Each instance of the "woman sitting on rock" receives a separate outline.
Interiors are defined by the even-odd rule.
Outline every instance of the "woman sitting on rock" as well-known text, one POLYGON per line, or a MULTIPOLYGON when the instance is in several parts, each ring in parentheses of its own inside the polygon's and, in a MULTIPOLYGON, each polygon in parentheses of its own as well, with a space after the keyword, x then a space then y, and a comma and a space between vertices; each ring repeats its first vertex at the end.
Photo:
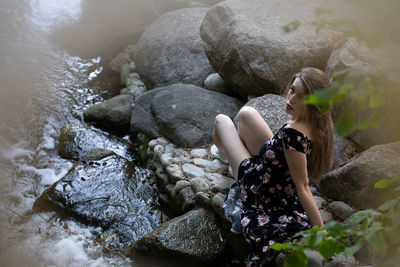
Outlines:
POLYGON ((310 94, 317 90, 322 90, 330 85, 329 79, 321 70, 313 68, 303 68, 299 73, 295 74, 285 90, 286 98, 286 112, 291 115, 292 119, 281 127, 275 135, 256 110, 250 107, 243 107, 239 112, 238 116, 239 122, 237 131, 230 117, 220 114, 215 117, 213 154, 220 158, 227 158, 240 188, 240 196, 238 201, 229 201, 234 199, 235 189, 231 188, 224 205, 238 206, 230 209, 234 214, 240 210, 240 221, 245 239, 251 246, 254 253, 246 259, 247 266, 260 266, 270 263, 276 252, 267 248, 272 244, 289 240, 291 236, 300 231, 308 229, 315 225, 324 225, 309 187, 309 175, 312 182, 317 182, 321 174, 331 169, 333 158, 333 127, 330 112, 321 113, 319 107, 302 103, 305 95, 310 94))

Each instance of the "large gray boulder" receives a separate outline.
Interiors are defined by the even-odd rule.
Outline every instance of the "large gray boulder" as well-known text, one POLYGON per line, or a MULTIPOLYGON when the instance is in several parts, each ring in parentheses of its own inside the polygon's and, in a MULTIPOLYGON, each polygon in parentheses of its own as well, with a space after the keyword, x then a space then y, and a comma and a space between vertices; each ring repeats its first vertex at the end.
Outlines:
POLYGON ((334 73, 350 68, 354 68, 363 69, 363 70, 373 72, 379 69, 380 65, 379 59, 375 56, 372 50, 368 48, 365 44, 359 42, 354 38, 345 38, 338 43, 332 52, 326 66, 326 73, 330 76, 334 73))
POLYGON ((137 98, 131 109, 130 132, 132 134, 138 133, 142 133, 151 138, 156 138, 160 136, 158 132, 158 127, 152 114, 150 107, 152 101, 156 94, 157 94, 163 90, 167 90, 173 88, 169 86, 165 86, 167 87, 162 87, 153 89, 144 93, 144 94, 137 98))
MULTIPOLYGON (((322 19, 315 14, 315 10, 320 3, 312 0, 288 0, 284 1, 276 0, 258 0, 250 2, 243 0, 233 0, 222 2, 213 7, 206 15, 199 32, 205 44, 206 53, 212 66, 221 76, 227 82, 242 96, 252 95, 261 95, 267 93, 281 93, 293 74, 299 71, 302 67, 309 66, 324 69, 331 52, 335 45, 341 38, 340 34, 326 28, 317 31, 315 22, 322 19), (285 27, 296 29, 285 33, 285 27)), ((329 12, 323 19, 328 19, 329 12)))
POLYGON ((212 215, 204 209, 193 210, 179 217, 177 217, 163 224, 152 232, 144 236, 129 247, 126 252, 129 256, 137 252, 141 254, 149 254, 155 256, 166 256, 183 258, 192 262, 208 262, 212 260, 222 253, 224 248, 224 244, 220 239, 221 231, 215 223, 212 215))
POLYGON ((365 151, 349 161, 342 166, 322 176, 318 188, 319 192, 330 198, 343 201, 359 209, 367 209, 372 207, 376 207, 384 201, 382 194, 379 190, 374 188, 374 184, 379 180, 389 178, 395 174, 400 172, 400 142, 375 146, 365 151))
POLYGON ((127 245, 134 240, 151 231, 161 223, 161 213, 152 208, 152 196, 154 193, 154 188, 144 181, 149 174, 147 171, 134 166, 133 163, 113 153, 110 155, 100 159, 89 161, 84 160, 78 161, 70 171, 60 180, 54 184, 48 189, 35 201, 33 210, 36 212, 52 210, 61 210, 66 214, 82 222, 90 225, 101 226, 103 230, 112 229, 118 233, 123 244, 127 245))
POLYGON ((110 136, 97 130, 91 129, 80 125, 74 124, 68 124, 62 127, 60 134, 58 146, 58 152, 61 157, 66 159, 70 159, 77 160, 85 156, 89 152, 95 149, 107 149, 113 151, 118 154, 128 159, 131 159, 131 156, 127 152, 128 148, 128 144, 122 142, 116 138, 110 136))
POLYGON ((176 88, 162 91, 156 94, 151 104, 151 109, 156 121, 160 134, 175 144, 182 147, 191 147, 200 146, 212 143, 212 136, 213 124, 215 116, 221 113, 233 118, 241 106, 240 102, 233 98, 217 92, 211 91, 192 85, 182 85, 176 85, 176 88), (185 87, 183 91, 181 87, 185 87))
POLYGON ((170 12, 160 17, 147 28, 140 38, 135 48, 134 59, 136 66, 136 70, 145 82, 148 88, 153 88, 178 83, 189 83, 201 86, 208 75, 215 72, 209 63, 204 51, 203 44, 199 33, 199 29, 204 16, 209 9, 207 8, 186 8, 170 12))
POLYGON ((130 125, 131 105, 133 104, 134 100, 133 96, 128 94, 119 95, 91 107, 84 112, 84 117, 87 122, 95 122, 102 126, 113 128, 113 130, 122 131, 128 131, 130 125))
MULTIPOLYGON (((286 98, 278 95, 272 94, 266 94, 256 98, 254 98, 247 102, 244 106, 248 106, 253 108, 257 110, 257 111, 268 125, 271 129, 274 134, 287 122, 291 119, 290 115, 286 113, 285 108, 286 102, 286 98)), ((237 116, 233 119, 236 126, 238 122, 237 116)))
MULTIPOLYGON (((370 78, 376 83, 378 74, 380 80, 384 77, 378 73, 384 68, 384 58, 379 57, 377 50, 368 47, 364 44, 359 42, 353 38, 347 38, 338 43, 331 55, 327 64, 326 71, 327 74, 337 73, 335 79, 339 81, 346 78, 343 74, 339 75, 340 71, 352 68, 354 73, 370 78)), ((363 150, 367 149, 375 145, 393 142, 400 140, 400 127, 397 121, 396 115, 399 110, 397 103, 389 100, 392 99, 398 99, 400 95, 397 89, 392 92, 383 92, 390 97, 386 99, 385 110, 385 114, 382 116, 380 128, 371 127, 353 132, 348 138, 358 149, 363 150)), ((335 119, 342 114, 347 105, 352 105, 355 111, 356 121, 361 121, 371 116, 371 109, 366 109, 354 108, 352 103, 344 101, 333 106, 335 119)), ((378 87, 382 87, 379 83, 378 87)))

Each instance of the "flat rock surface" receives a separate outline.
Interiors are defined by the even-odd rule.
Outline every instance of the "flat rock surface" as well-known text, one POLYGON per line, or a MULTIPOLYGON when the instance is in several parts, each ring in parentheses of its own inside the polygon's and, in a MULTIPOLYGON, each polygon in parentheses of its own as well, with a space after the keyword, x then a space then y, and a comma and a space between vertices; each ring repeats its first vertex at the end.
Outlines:
POLYGON ((115 129, 119 131, 128 131, 130 126, 131 106, 134 100, 133 96, 125 94, 126 95, 119 95, 91 107, 84 112, 84 117, 87 122, 95 122, 102 126, 109 127, 115 129))
POLYGON ((104 229, 115 229, 118 233, 123 243, 128 244, 134 240, 151 231, 161 223, 161 213, 151 208, 152 195, 155 189, 147 183, 142 182, 144 175, 147 171, 134 166, 131 162, 115 154, 99 160, 87 161, 81 161, 77 162, 67 175, 47 189, 35 202, 33 211, 58 210, 62 209, 66 213, 80 221, 92 225, 100 226, 104 229))
POLYGON ((192 147, 204 145, 212 143, 212 134, 214 118, 221 113, 233 118, 241 106, 241 104, 238 100, 220 93, 207 90, 193 85, 181 84, 172 85, 169 89, 156 94, 151 103, 151 110, 157 124, 159 132, 173 143, 181 147, 192 147))
POLYGON ((376 207, 384 201, 379 190, 374 188, 374 184, 379 180, 389 178, 395 174, 400 172, 400 142, 375 146, 363 152, 354 158, 350 160, 344 165, 322 176, 318 188, 321 193, 330 198, 343 201, 361 210, 376 207))
POLYGON ((141 253, 150 254, 154 256, 162 255, 177 256, 202 262, 209 261, 213 259, 223 251, 223 243, 219 240, 220 231, 213 219, 207 211, 203 209, 197 209, 175 218, 163 224, 151 233, 148 234, 133 244, 128 250, 128 254, 135 250, 141 253))

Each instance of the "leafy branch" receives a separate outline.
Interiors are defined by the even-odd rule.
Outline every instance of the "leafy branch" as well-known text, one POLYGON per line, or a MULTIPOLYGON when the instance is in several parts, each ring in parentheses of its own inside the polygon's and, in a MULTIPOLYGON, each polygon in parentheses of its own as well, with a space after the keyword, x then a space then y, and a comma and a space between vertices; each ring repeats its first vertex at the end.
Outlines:
POLYGON ((396 194, 397 196, 388 200, 376 210, 370 209, 356 213, 346 225, 338 222, 330 222, 322 227, 316 226, 309 230, 300 232, 293 236, 294 239, 299 239, 299 241, 291 243, 277 243, 270 246, 270 249, 287 252, 288 256, 285 261, 284 267, 306 267, 309 261, 304 253, 306 249, 318 250, 325 259, 330 259, 335 255, 342 252, 347 256, 353 255, 367 244, 368 248, 379 256, 382 262, 382 266, 395 266, 400 260, 400 174, 396 174, 393 178, 381 180, 375 184, 375 188, 396 194))

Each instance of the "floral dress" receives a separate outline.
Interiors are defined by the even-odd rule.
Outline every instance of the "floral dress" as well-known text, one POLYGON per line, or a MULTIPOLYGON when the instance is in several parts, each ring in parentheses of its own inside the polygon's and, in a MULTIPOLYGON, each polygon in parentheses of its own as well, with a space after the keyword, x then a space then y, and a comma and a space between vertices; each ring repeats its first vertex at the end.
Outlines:
POLYGON ((309 157, 311 150, 311 141, 300 132, 292 128, 287 128, 285 123, 277 133, 262 146, 258 154, 242 161, 238 171, 238 186, 231 188, 224 205, 226 215, 231 219, 233 231, 242 231, 246 240, 251 246, 254 253, 248 256, 246 260, 247 266, 261 266, 270 263, 277 252, 268 249, 269 246, 277 242, 283 242, 289 240, 291 236, 300 231, 311 228, 311 224, 299 201, 294 183, 290 175, 283 150, 295 150, 304 153, 309 157), (238 218, 240 218, 240 224, 238 229, 238 218))

